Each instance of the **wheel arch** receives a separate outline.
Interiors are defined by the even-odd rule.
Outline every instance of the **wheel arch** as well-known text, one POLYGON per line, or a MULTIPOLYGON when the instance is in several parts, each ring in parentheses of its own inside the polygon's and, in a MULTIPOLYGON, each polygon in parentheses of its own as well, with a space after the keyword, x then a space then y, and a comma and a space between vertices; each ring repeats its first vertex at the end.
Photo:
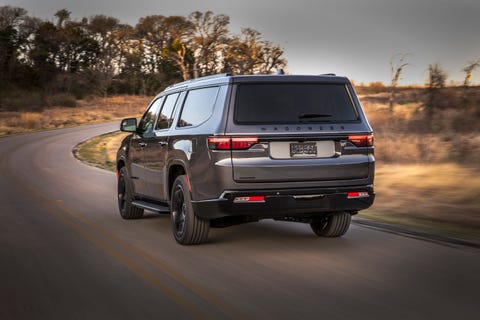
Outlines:
POLYGON ((187 181, 188 185, 189 184, 189 180, 187 172, 184 163, 180 162, 174 162, 169 166, 168 175, 168 187, 166 191, 167 193, 167 199, 170 199, 171 195, 171 191, 174 183, 177 177, 181 175, 186 175, 187 181))
POLYGON ((121 159, 117 161, 116 167, 117 171, 121 169, 121 168, 125 166, 125 160, 123 159, 121 159))
POLYGON ((124 159, 122 158, 121 158, 117 161, 116 166, 116 174, 118 179, 120 172, 120 170, 124 167, 126 167, 126 163, 124 159))

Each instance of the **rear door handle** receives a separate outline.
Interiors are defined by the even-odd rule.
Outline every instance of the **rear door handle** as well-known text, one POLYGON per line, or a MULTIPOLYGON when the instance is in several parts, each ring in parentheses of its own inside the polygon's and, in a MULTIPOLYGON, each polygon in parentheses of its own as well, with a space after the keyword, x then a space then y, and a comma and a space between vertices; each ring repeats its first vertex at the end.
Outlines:
POLYGON ((169 144, 165 141, 161 141, 157 143, 162 147, 164 147, 168 145, 169 144))
POLYGON ((141 142, 140 141, 139 145, 141 148, 145 148, 147 145, 147 143, 141 142))

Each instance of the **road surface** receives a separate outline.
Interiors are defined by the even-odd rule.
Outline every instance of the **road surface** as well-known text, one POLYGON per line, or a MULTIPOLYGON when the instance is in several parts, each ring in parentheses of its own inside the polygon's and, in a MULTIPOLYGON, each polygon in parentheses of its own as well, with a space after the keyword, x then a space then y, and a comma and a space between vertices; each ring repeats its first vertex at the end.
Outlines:
POLYGON ((327 239, 315 237, 308 225, 269 221, 211 230, 209 243, 199 246, 180 246, 173 239, 168 215, 148 214, 142 220, 126 221, 121 219, 116 208, 116 179, 113 173, 84 165, 72 156, 71 149, 80 141, 117 128, 117 123, 88 126, 0 138, 0 319, 477 319, 480 312, 480 249, 452 247, 405 237, 353 225, 343 238, 327 239))

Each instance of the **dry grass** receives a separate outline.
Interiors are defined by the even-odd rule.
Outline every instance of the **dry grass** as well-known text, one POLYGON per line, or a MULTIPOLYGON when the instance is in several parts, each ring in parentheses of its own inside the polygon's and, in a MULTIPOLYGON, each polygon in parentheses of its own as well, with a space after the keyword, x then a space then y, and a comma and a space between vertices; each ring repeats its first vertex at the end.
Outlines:
POLYGON ((88 140, 76 146, 76 154, 79 159, 92 165, 101 168, 114 171, 115 169, 116 154, 122 140, 129 134, 122 132, 114 132, 114 133, 98 136, 88 140))
POLYGON ((17 112, 0 112, 0 136, 19 133, 68 127, 85 124, 98 123, 117 120, 127 117, 139 117, 144 111, 146 107, 151 100, 151 97, 128 96, 117 96, 109 98, 92 98, 79 101, 77 108, 67 107, 58 107, 46 109, 41 112, 29 112, 25 113, 17 112))
POLYGON ((382 165, 377 167, 375 178, 375 187, 377 195, 374 205, 369 209, 362 212, 359 216, 416 227, 422 229, 430 229, 460 237, 466 237, 480 241, 480 174, 475 170, 451 163, 447 164, 417 165, 382 165))
POLYGON ((448 110, 442 112, 441 118, 436 120, 436 125, 444 128, 435 133, 430 132, 424 128, 426 124, 421 111, 422 106, 419 102, 396 105, 392 115, 385 101, 385 94, 381 94, 365 97, 362 103, 366 114, 375 132, 375 155, 377 160, 382 163, 423 164, 454 162, 480 169, 480 135, 478 130, 461 133, 454 128, 457 122, 449 120, 459 117, 458 111, 448 110))

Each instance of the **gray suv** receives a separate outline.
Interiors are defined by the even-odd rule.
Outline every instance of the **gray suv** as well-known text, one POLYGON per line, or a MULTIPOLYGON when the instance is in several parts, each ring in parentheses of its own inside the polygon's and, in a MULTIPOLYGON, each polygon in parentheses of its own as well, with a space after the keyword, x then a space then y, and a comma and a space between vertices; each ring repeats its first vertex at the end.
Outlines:
POLYGON ((120 130, 133 133, 124 139, 117 154, 118 206, 123 219, 141 219, 144 210, 171 213, 173 235, 179 244, 199 244, 207 240, 210 227, 222 227, 269 218, 277 220, 309 223, 315 235, 329 237, 340 237, 348 230, 352 215, 371 206, 374 200, 374 157, 373 134, 352 86, 347 78, 333 75, 307 76, 275 75, 232 76, 225 74, 191 80, 171 86, 154 98, 139 122, 132 118, 122 120, 120 130))

